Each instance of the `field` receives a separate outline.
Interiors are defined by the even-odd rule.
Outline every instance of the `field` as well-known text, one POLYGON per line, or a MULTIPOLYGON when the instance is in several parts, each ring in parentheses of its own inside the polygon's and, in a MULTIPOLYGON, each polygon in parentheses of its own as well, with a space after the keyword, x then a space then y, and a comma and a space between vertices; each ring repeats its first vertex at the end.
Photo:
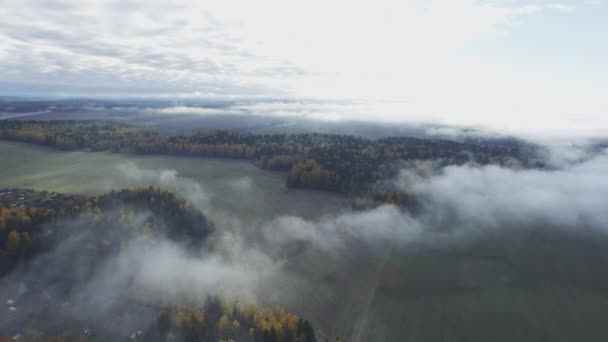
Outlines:
MULTIPOLYGON (((266 280, 271 286, 257 290, 268 304, 280 304, 310 319, 320 337, 342 335, 356 341, 381 340, 470 341, 571 341, 576 339, 593 340, 608 333, 608 253, 604 247, 608 239, 601 233, 574 234, 558 230, 540 228, 529 230, 510 229, 508 233, 485 233, 462 239, 430 237, 406 243, 369 239, 347 234, 338 245, 328 249, 308 244, 291 244, 271 253, 283 262, 283 271, 266 280)), ((329 217, 350 212, 349 200, 329 193, 287 189, 284 184, 284 175, 261 170, 246 162, 211 159, 160 156, 146 157, 85 151, 63 152, 20 143, 0 142, 0 187, 22 187, 72 193, 98 193, 132 184, 161 185, 181 193, 202 209, 220 229, 235 230, 255 241, 262 230, 278 216, 318 223, 329 217)))

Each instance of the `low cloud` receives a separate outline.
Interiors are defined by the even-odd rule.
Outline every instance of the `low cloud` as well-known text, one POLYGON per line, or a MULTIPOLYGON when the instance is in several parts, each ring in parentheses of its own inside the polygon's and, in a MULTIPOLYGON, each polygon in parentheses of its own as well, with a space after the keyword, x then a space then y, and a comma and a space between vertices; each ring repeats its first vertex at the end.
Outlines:
POLYGON ((440 127, 430 127, 425 130, 425 134, 431 137, 437 137, 447 139, 451 139, 458 140, 468 138, 490 138, 505 137, 500 134, 496 132, 485 130, 465 127, 445 126, 440 127))
POLYGON ((93 283, 103 282, 118 277, 129 278, 131 294, 145 302, 173 305, 180 303, 202 303, 211 296, 221 296, 227 298, 237 298, 255 301, 255 292, 262 281, 275 271, 279 264, 264 254, 254 249, 249 249, 242 245, 241 241, 214 239, 213 252, 204 252, 200 255, 187 252, 182 246, 164 239, 137 239, 130 242, 125 252, 108 262, 107 266, 93 283))
POLYGON ((203 107, 185 106, 175 106, 173 107, 169 107, 158 109, 149 109, 146 111, 162 114, 189 114, 200 115, 221 114, 225 112, 220 109, 203 107))
POLYGON ((246 176, 235 180, 230 183, 230 186, 236 191, 245 194, 249 192, 253 189, 254 184, 252 178, 246 176))
MULTIPOLYGON (((315 249, 328 250, 344 247, 349 239, 363 240, 372 243, 389 241, 407 243, 430 237, 439 232, 462 233, 519 227, 546 226, 576 229, 608 229, 608 213, 603 206, 608 194, 608 184, 603 180, 608 172, 608 154, 604 152, 584 161, 570 164, 559 169, 512 169, 493 165, 485 166, 464 165, 460 166, 450 166, 440 169, 430 161, 413 163, 403 170, 392 184, 402 191, 416 198, 422 208, 418 214, 407 213, 392 205, 386 205, 373 209, 361 211, 346 210, 340 213, 309 220, 296 216, 280 216, 261 221, 245 222, 238 218, 213 208, 209 203, 209 194, 205 192, 203 186, 194 181, 178 177, 175 171, 152 171, 139 168, 133 164, 125 164, 120 167, 124 174, 139 182, 150 182, 176 190, 189 199, 196 201, 218 226, 217 241, 235 240, 239 237, 250 237, 250 244, 241 243, 257 249, 272 260, 295 241, 310 243, 315 249)), ((244 177, 234 181, 231 185, 247 197, 252 187, 252 178, 244 177)))
POLYGON ((605 201, 608 196, 608 184, 605 180, 605 175, 608 171, 608 155, 604 152, 589 160, 574 164, 555 170, 510 169, 492 165, 480 167, 474 166, 450 166, 430 177, 417 177, 415 172, 405 170, 400 176, 396 184, 404 191, 410 191, 415 185, 417 195, 424 205, 425 213, 422 218, 426 225, 446 227, 456 230, 501 228, 502 227, 528 227, 536 225, 547 225, 577 229, 593 228, 604 229, 608 228, 608 212, 605 208, 605 201))
POLYGON ((169 169, 157 170, 153 170, 139 167, 135 162, 129 162, 117 165, 118 176, 115 177, 118 187, 122 187, 130 185, 145 185, 160 186, 179 193, 191 202, 195 206, 203 211, 211 206, 211 196, 199 182, 183 177, 179 177, 177 171, 169 169))
POLYGON ((359 117, 362 117, 362 108, 353 103, 322 101, 310 101, 302 100, 298 101, 288 100, 279 101, 275 100, 258 99, 254 101, 246 101, 246 103, 225 98, 222 107, 208 107, 193 105, 184 105, 161 108, 149 108, 144 111, 149 113, 175 115, 214 115, 218 114, 239 115, 247 115, 271 117, 288 118, 314 119, 328 121, 347 120, 359 117))

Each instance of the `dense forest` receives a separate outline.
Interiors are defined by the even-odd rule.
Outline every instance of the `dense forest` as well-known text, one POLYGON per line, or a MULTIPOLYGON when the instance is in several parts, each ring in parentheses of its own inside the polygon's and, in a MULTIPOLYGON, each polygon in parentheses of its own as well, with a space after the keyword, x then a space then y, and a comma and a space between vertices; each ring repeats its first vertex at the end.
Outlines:
POLYGON ((202 132, 186 136, 165 136, 151 128, 131 126, 114 122, 102 121, 32 121, 6 120, 0 122, 0 139, 28 142, 68 150, 87 148, 96 151, 104 150, 122 153, 159 154, 242 159, 252 161, 261 168, 288 172, 287 186, 333 191, 351 194, 360 194, 369 191, 370 186, 379 180, 393 177, 404 161, 421 160, 437 160, 440 166, 468 163, 510 165, 514 164, 530 167, 539 166, 534 157, 534 147, 515 140, 508 140, 490 144, 398 137, 374 140, 347 135, 319 134, 283 134, 261 135, 223 131, 202 132))
MULTIPOLYGON (((19 264, 31 263, 36 257, 78 235, 78 244, 56 260, 52 278, 56 296, 68 296, 76 284, 89 281, 108 257, 123 252, 126 241, 150 234, 161 234, 190 250, 202 243, 213 228, 204 216, 184 199, 174 193, 158 188, 137 186, 93 197, 18 189, 0 189, 0 275, 5 275, 19 264), (142 215, 142 210, 152 214, 142 215), (91 233, 83 237, 83 232, 91 233)), ((278 307, 271 309, 258 307, 252 303, 229 302, 218 298, 209 298, 203 306, 167 306, 153 305, 128 292, 117 296, 125 300, 102 327, 91 331, 83 313, 69 307, 69 303, 62 300, 46 305, 30 318, 31 325, 22 329, 17 338, 27 341, 53 341, 116 340, 128 328, 130 320, 136 320, 142 309, 154 318, 147 331, 135 331, 129 338, 135 341, 256 341, 264 342, 316 341, 314 331, 307 321, 278 307), (33 322, 44 322, 42 330, 33 322)), ((10 340, 12 336, 3 336, 0 332, 0 341, 10 340)), ((36 279, 30 287, 37 287, 36 279)), ((41 292, 46 293, 43 286, 41 292)))

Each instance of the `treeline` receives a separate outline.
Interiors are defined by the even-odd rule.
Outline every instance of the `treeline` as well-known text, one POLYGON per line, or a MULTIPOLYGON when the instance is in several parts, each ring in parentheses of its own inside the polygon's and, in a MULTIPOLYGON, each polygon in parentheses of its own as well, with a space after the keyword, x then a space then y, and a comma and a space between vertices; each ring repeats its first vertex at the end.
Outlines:
POLYGON ((21 141, 50 146, 65 150, 70 150, 88 148, 96 151, 109 150, 115 152, 131 152, 131 142, 141 139, 158 135, 157 131, 144 128, 125 125, 116 122, 100 121, 72 121, 68 120, 52 121, 31 121, 5 120, 0 123, 0 139, 21 141))
POLYGON ((280 307, 270 308, 259 308, 254 303, 242 304, 238 302, 232 305, 216 298, 210 298, 202 308, 175 307, 163 310, 158 319, 156 324, 146 335, 142 340, 166 340, 167 336, 172 336, 175 340, 186 341, 219 341, 223 342, 238 341, 271 342, 316 342, 315 334, 309 322, 292 313, 287 312, 280 307))
POLYGON ((450 165, 468 163, 505 165, 515 163, 528 167, 537 166, 532 155, 534 148, 515 141, 489 144, 399 137, 373 140, 347 135, 319 134, 283 134, 261 135, 224 131, 204 132, 188 136, 162 136, 155 130, 102 121, 29 121, 7 120, 0 122, 0 139, 23 141, 69 150, 87 148, 94 150, 106 150, 125 153, 175 155, 243 159, 252 161, 261 168, 288 172, 287 186, 317 189, 355 194, 366 193, 369 185, 379 180, 394 176, 403 161, 420 160, 439 160, 442 165, 450 165))
POLYGON ((174 193, 160 188, 135 186, 94 197, 61 194, 18 189, 0 191, 0 275, 7 273, 19 260, 26 260, 47 250, 53 246, 70 237, 70 234, 82 232, 81 227, 87 227, 92 233, 82 244, 88 254, 100 253, 100 256, 120 249, 122 243, 132 237, 144 233, 162 233, 172 240, 192 246, 199 246, 212 230, 212 226, 203 214, 178 195, 174 193), (143 209, 153 215, 138 215, 143 209), (75 224, 65 223, 69 220, 75 224))

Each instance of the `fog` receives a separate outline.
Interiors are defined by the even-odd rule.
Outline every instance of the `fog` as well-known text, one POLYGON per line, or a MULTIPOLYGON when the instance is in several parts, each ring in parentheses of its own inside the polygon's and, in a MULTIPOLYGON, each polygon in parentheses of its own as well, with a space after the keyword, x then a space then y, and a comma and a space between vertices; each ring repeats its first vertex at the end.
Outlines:
POLYGON ((464 167, 447 167, 440 175, 420 184, 421 192, 427 199, 427 204, 432 210, 434 220, 446 224, 493 228, 509 225, 530 225, 546 223, 556 226, 583 229, 587 228, 604 229, 608 228, 608 212, 604 206, 608 197, 608 184, 605 180, 605 176, 608 171, 608 157, 603 154, 581 164, 554 171, 524 170, 513 170, 492 166, 480 168, 464 167))
MULTIPOLYGON (((205 183, 182 175, 175 168, 151 169, 134 162, 118 163, 113 174, 114 188, 130 184, 157 185, 180 193, 213 222, 214 230, 199 249, 193 251, 161 234, 133 238, 127 241, 120 253, 98 263, 93 275, 86 277, 71 275, 83 281, 68 292, 73 312, 85 312, 98 320, 104 314, 110 315, 123 298, 135 299, 144 305, 202 304, 209 296, 219 296, 231 302, 244 301, 268 305, 280 304, 310 319, 317 329, 319 337, 340 335, 362 341, 377 337, 381 340, 400 337, 403 328, 389 319, 397 314, 419 293, 430 293, 428 300, 462 287, 461 281, 472 282, 482 289, 495 289, 487 277, 501 286, 511 286, 510 280, 524 277, 517 269, 495 264, 497 258, 512 258, 510 243, 523 253, 521 258, 509 261, 517 265, 528 262, 536 266, 537 259, 523 260, 527 248, 537 248, 519 237, 522 232, 542 231, 543 236, 579 236, 571 243, 586 239, 602 241, 608 228, 608 183, 604 181, 608 170, 608 154, 605 150, 591 156, 578 150, 574 155, 586 155, 586 158, 561 158, 560 163, 546 169, 528 169, 470 165, 452 166, 439 169, 431 161, 407 164, 391 183, 402 192, 416 198, 420 208, 414 211, 388 204, 364 210, 354 210, 347 206, 313 217, 276 213, 270 216, 239 216, 221 207, 213 199, 221 194, 210 192, 205 183), (428 258, 441 258, 464 248, 473 250, 460 267, 448 258, 433 268, 437 275, 417 274, 428 258), (494 246, 499 241, 496 251, 484 252, 482 246, 494 246), (448 279, 438 278, 442 273, 451 275, 448 279), (483 253, 499 253, 491 257, 483 253)), ((17 280, 36 279, 35 289, 49 291, 56 276, 40 269, 77 274, 88 267, 88 260, 72 259, 76 246, 84 240, 95 238, 95 233, 82 228, 77 220, 61 224, 83 232, 63 242, 32 266, 17 269, 9 278, 17 280)), ((225 200, 255 203, 255 180, 247 176, 232 178, 227 185, 237 196, 225 200)), ((27 312, 37 311, 28 302, 27 295, 18 297, 14 285, 0 286, 0 293, 7 298, 16 298, 20 317, 27 319, 27 312)), ((135 329, 144 330, 154 317, 143 315, 134 324, 135 329)), ((549 261, 562 256, 541 251, 539 257, 549 261)), ((536 275, 551 278, 552 268, 548 266, 536 275)), ((584 256, 566 254, 566 260, 586 260, 584 256)), ((137 217, 140 221, 152 213, 138 212, 137 217)), ((566 275, 576 270, 565 268, 566 275)))
MULTIPOLYGON (((392 110, 389 102, 386 108, 370 108, 369 103, 364 102, 337 100, 321 100, 285 97, 244 97, 220 96, 204 98, 137 99, 119 98, 123 99, 56 99, 36 100, 0 98, 0 118, 9 118, 22 117, 30 119, 93 119, 114 120, 136 125, 152 126, 167 134, 187 134, 201 130, 228 129, 248 132, 277 134, 310 132, 344 134, 349 134, 371 138, 398 136, 408 136, 460 140, 472 138, 504 138, 511 134, 520 134, 524 132, 506 132, 485 126, 475 125, 450 125, 427 116, 420 117, 410 115, 406 120, 399 114, 399 120, 386 121, 378 121, 376 117, 369 114, 392 110)), ((547 134, 534 134, 525 137, 543 137, 547 134)))

